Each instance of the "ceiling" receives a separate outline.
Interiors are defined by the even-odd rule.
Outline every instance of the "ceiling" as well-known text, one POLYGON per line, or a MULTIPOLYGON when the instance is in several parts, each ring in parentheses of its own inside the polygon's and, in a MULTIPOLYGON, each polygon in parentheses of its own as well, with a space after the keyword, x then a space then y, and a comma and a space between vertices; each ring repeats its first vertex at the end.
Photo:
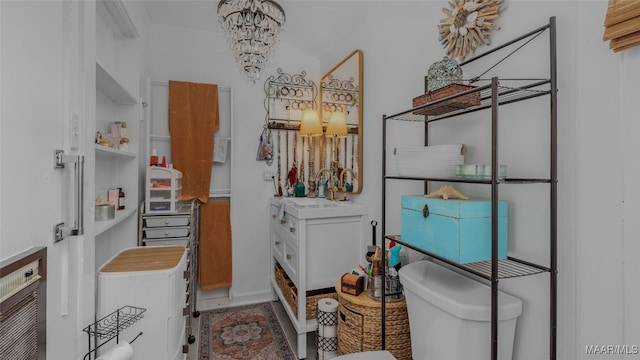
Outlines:
MULTIPOLYGON (((349 1, 325 0, 278 0, 277 2, 284 8, 286 16, 284 30, 281 36, 281 41, 296 47, 315 57, 320 57, 333 46, 335 34, 345 34, 365 16, 366 12, 375 9, 374 1, 353 0, 349 1)), ((217 19, 218 0, 144 0, 145 7, 152 23, 220 33, 221 27, 217 19)))

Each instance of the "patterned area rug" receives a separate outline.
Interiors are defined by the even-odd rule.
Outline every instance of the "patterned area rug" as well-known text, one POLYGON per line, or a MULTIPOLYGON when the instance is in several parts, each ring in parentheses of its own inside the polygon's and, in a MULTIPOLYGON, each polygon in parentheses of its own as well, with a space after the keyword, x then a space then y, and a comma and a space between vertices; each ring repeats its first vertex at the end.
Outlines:
POLYGON ((298 360, 287 340, 271 303, 258 304, 224 309, 201 311, 200 320, 200 342, 198 360, 220 360, 247 359, 266 360, 298 360))

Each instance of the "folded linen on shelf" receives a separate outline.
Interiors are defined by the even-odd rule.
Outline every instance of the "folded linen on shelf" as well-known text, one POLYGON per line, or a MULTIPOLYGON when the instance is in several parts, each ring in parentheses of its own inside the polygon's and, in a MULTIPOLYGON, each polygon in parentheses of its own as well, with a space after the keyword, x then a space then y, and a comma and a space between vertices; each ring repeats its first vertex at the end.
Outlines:
POLYGON ((439 145, 405 148, 398 148, 394 149, 394 153, 396 160, 398 175, 403 176, 428 177, 455 177, 456 165, 464 164, 464 155, 467 147, 463 144, 448 144, 446 145, 439 145))

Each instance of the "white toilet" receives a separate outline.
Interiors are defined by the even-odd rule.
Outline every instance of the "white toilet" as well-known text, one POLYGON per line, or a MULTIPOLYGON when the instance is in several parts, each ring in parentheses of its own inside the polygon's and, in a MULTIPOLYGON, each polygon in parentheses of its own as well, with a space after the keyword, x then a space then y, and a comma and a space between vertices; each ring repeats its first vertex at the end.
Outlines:
MULTIPOLYGON (((482 360, 491 358, 491 298, 490 287, 430 261, 418 261, 401 268, 399 272, 400 280, 404 288, 410 326, 412 354, 414 360, 432 359, 445 360, 482 360)), ((499 295, 498 328, 498 359, 511 360, 517 317, 521 314, 522 306, 521 300, 500 291, 499 295)), ((334 359, 345 360, 390 360, 395 358, 387 351, 377 351, 345 355, 334 359)))

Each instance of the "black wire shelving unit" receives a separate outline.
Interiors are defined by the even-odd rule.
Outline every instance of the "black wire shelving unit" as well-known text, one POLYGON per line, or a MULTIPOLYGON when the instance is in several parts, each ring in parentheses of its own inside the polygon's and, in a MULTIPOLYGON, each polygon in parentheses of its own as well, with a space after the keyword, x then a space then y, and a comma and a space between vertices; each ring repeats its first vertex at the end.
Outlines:
MULTIPOLYGON (((469 273, 489 281, 491 286, 491 360, 498 360, 498 280, 526 276, 543 273, 549 273, 549 359, 556 360, 557 346, 557 82, 556 47, 556 17, 550 17, 547 24, 461 63, 461 67, 498 52, 513 50, 497 61, 487 72, 543 34, 548 34, 549 74, 544 78, 503 78, 496 76, 486 79, 479 77, 471 79, 471 83, 478 84, 475 88, 388 116, 383 114, 382 199, 382 213, 381 230, 384 237, 382 248, 390 240, 469 273), (387 235, 385 229, 386 222, 387 182, 394 180, 409 180, 424 181, 426 192, 430 181, 445 182, 485 184, 491 187, 491 217, 492 224, 491 241, 492 259, 476 263, 460 264, 413 246, 403 241, 401 235, 387 235), (490 111, 491 121, 491 178, 483 179, 453 178, 428 178, 387 175, 387 126, 390 121, 405 121, 424 122, 425 147, 428 143, 429 124, 481 110, 490 111), (498 114, 501 106, 540 97, 549 97, 549 177, 536 179, 532 178, 498 178, 498 114), (499 187, 504 184, 547 184, 549 189, 549 263, 544 265, 513 257, 498 261, 498 201, 499 187), (450 104, 457 99, 472 94, 479 97, 479 102, 473 106, 451 109, 450 104)), ((382 342, 382 349, 385 349, 385 305, 386 299, 385 286, 382 286, 381 302, 382 342)), ((382 251, 383 263, 387 262, 382 251)))

